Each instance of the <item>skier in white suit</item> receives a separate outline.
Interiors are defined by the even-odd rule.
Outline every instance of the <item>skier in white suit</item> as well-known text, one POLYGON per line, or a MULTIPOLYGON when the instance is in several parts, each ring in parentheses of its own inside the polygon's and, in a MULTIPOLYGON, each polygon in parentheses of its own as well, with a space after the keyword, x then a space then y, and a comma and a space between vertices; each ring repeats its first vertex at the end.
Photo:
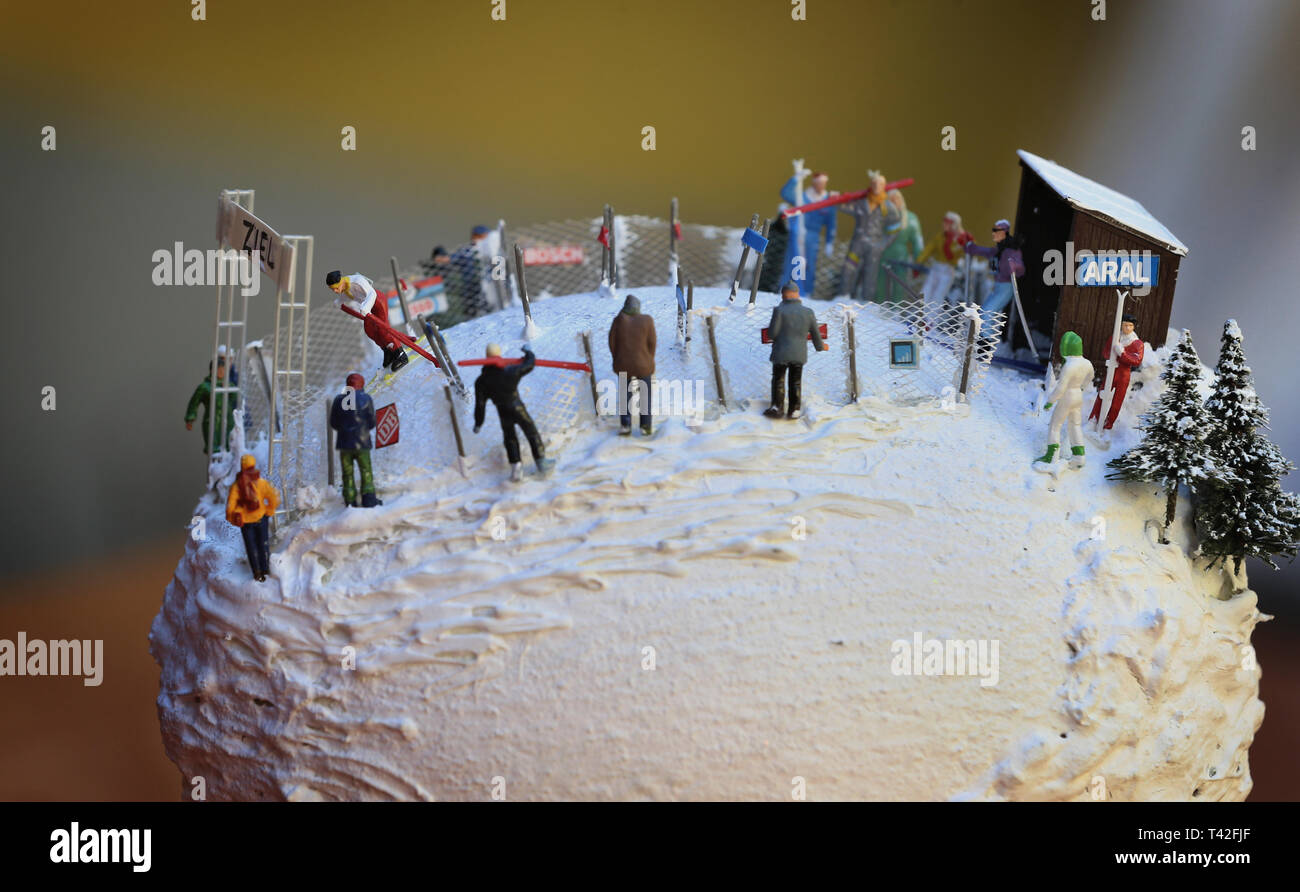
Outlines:
POLYGON ((1053 463, 1059 448, 1062 428, 1067 422, 1072 454, 1069 465, 1077 469, 1085 463, 1085 450, 1081 424, 1082 418, 1083 390, 1092 381, 1094 374, 1093 364, 1082 356, 1082 341, 1079 334, 1068 330, 1062 337, 1060 353, 1065 359, 1056 386, 1044 408, 1053 408, 1049 429, 1049 440, 1045 454, 1034 461, 1033 466, 1035 470, 1050 472, 1054 470, 1053 463))

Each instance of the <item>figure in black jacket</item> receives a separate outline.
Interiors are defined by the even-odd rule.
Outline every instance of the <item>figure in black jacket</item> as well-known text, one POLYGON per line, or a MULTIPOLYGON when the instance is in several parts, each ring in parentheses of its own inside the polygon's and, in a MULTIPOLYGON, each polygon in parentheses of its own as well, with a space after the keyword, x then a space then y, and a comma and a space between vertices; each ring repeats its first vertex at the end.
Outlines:
MULTIPOLYGON (((509 365, 486 364, 475 383, 475 433, 479 432, 484 422, 486 403, 490 400, 496 407, 503 435, 504 444, 511 467, 511 480, 517 481, 522 478, 521 454, 515 427, 519 426, 527 439, 538 471, 545 471, 554 465, 554 460, 545 457, 543 444, 536 427, 518 393, 519 380, 534 368, 535 354, 526 346, 522 362, 509 365)), ((486 351, 487 358, 499 358, 503 355, 499 344, 488 344, 486 351)))
POLYGON ((329 423, 336 432, 336 447, 339 451, 343 482, 343 499, 346 506, 357 507, 357 495, 353 469, 354 462, 360 468, 362 507, 374 507, 383 503, 376 496, 370 457, 372 445, 370 432, 377 424, 372 398, 363 391, 364 379, 360 374, 352 373, 346 379, 347 388, 344 393, 335 396, 331 408, 329 423))

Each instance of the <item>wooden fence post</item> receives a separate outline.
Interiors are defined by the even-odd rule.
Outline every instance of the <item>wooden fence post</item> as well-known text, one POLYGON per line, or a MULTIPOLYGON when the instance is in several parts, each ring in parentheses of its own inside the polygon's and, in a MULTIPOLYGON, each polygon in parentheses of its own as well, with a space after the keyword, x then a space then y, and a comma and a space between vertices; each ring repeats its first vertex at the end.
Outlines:
POLYGON ((412 338, 418 338, 419 332, 414 324, 409 312, 404 290, 398 270, 397 260, 396 256, 390 256, 390 265, 395 284, 395 288, 403 316, 403 324, 412 338))
MULTIPOLYGON (((677 232, 678 206, 678 200, 675 196, 671 201, 670 217, 669 221, 670 249, 670 262, 673 267, 678 267, 677 232)), ((678 282, 680 283, 680 270, 678 282)))
POLYGON ((849 393, 851 402, 858 402, 859 392, 856 362, 856 347, 855 320, 850 316, 845 319, 849 350, 849 393))
POLYGON ((590 340, 590 331, 585 331, 581 333, 581 339, 589 370, 589 380, 591 393, 593 401, 593 410, 598 420, 600 416, 597 385, 595 375, 595 369, 593 355, 590 340))
POLYGON ((726 401, 719 353, 716 340, 715 327, 715 316, 709 315, 706 320, 709 341, 712 353, 715 382, 721 407, 726 409, 726 401))
POLYGON ((526 322, 532 322, 531 308, 527 290, 522 250, 516 241, 514 245, 514 251, 516 263, 516 279, 525 316, 526 322))
MULTIPOLYGON (((734 302, 739 285, 740 276, 741 276, 750 251, 751 250, 748 244, 744 244, 739 262, 730 290, 729 301, 734 302)), ((753 229, 757 227, 759 218, 758 214, 753 214, 751 220, 749 228, 753 229)))
POLYGON ((968 323, 967 342, 960 382, 959 392, 963 397, 967 397, 970 377, 970 373, 976 346, 976 334, 977 320, 973 316, 968 323))
POLYGON ((466 455, 455 406, 450 384, 444 384, 444 391, 449 407, 449 412, 453 431, 459 457, 463 459, 466 455))
POLYGON ((332 489, 335 484, 335 473, 333 441, 333 430, 330 422, 333 398, 328 396, 325 399, 326 418, 324 442, 327 454, 327 482, 332 489))

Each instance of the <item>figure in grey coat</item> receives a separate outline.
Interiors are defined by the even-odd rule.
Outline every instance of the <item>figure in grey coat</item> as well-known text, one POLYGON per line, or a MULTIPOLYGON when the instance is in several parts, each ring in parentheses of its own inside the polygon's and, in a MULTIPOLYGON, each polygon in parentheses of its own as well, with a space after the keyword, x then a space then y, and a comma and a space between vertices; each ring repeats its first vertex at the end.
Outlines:
POLYGON ((887 237, 886 231, 902 220, 898 210, 886 197, 884 176, 876 171, 869 171, 871 188, 877 192, 877 196, 865 197, 840 205, 840 211, 853 217, 855 227, 842 268, 839 292, 860 300, 873 300, 875 296, 879 261, 882 253, 897 235, 887 237), (875 198, 875 207, 871 198, 875 198))
POLYGON ((801 383, 802 369, 807 360, 807 343, 810 338, 816 350, 821 351, 829 349, 821 338, 815 313, 800 301, 798 285, 788 281, 782 288, 782 301, 773 311, 768 332, 772 342, 770 358, 773 367, 771 405, 764 413, 767 417, 797 418, 801 410, 801 383), (786 391, 787 379, 789 384, 789 405, 786 411, 786 391))

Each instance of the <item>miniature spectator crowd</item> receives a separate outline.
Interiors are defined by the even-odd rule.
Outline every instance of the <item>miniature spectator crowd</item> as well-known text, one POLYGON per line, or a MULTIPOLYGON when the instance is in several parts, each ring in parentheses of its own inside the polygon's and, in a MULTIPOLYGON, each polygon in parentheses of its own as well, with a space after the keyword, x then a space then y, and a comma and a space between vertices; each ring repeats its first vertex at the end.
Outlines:
MULTIPOLYGON (((843 197, 828 190, 829 177, 822 171, 808 172, 796 159, 794 173, 779 192, 784 204, 767 251, 782 254, 780 290, 781 300, 774 309, 763 342, 771 342, 771 401, 763 415, 773 419, 798 419, 802 412, 802 375, 810 342, 816 352, 828 350, 814 312, 801 301, 812 294, 819 254, 831 258, 838 214, 847 214, 855 224, 835 290, 862 301, 899 300, 902 274, 927 273, 926 291, 941 300, 962 283, 964 258, 975 255, 986 260, 995 284, 980 299, 988 311, 1004 310, 1012 296, 1011 277, 1025 274, 1018 241, 1005 218, 994 223, 989 248, 976 244, 954 211, 944 215, 941 231, 924 244, 917 215, 907 210, 899 182, 893 189, 881 172, 869 171, 869 189, 843 197)), ((474 434, 481 432, 488 402, 495 406, 513 482, 523 477, 518 431, 523 433, 539 475, 555 465, 545 454, 544 442, 519 393, 519 381, 536 367, 536 357, 526 344, 520 358, 505 358, 498 344, 488 344, 482 370, 474 385, 474 434)), ((657 342, 654 319, 641 312, 639 299, 629 294, 611 322, 607 339, 613 370, 621 382, 619 436, 633 434, 631 408, 636 405, 641 435, 652 436, 652 398, 657 342)), ((347 507, 375 507, 382 504, 376 492, 370 455, 377 414, 361 373, 349 374, 344 391, 333 398, 329 417, 342 472, 342 500, 347 507)), ((364 333, 383 353, 382 367, 391 375, 409 363, 408 347, 432 358, 390 324, 387 305, 366 275, 328 272, 324 283, 336 294, 339 307, 361 320, 364 333)), ((246 454, 228 496, 227 519, 241 529, 255 579, 266 579, 269 523, 280 498, 270 483, 259 476, 252 456, 246 454)), ((441 276, 454 307, 482 303, 483 247, 489 228, 475 225, 469 242, 450 254, 439 244, 421 265, 426 274, 441 276)), ((227 371, 224 353, 191 397, 185 418, 188 429, 203 406, 204 451, 210 442, 228 445, 236 402, 213 390, 223 385, 227 371), (209 439, 210 416, 217 425, 216 437, 209 439)), ((1067 421, 1073 436, 1079 424, 1075 377, 1083 375, 1083 366, 1070 366, 1067 358, 1051 428, 1054 441, 1067 421)), ((1122 390, 1106 419, 1109 429, 1122 399, 1122 390)), ((1072 436, 1075 461, 1082 459, 1082 442, 1072 436)), ((1054 442, 1043 459, 1050 463, 1058 446, 1054 442)), ((426 326, 431 346, 439 332, 426 326)))

